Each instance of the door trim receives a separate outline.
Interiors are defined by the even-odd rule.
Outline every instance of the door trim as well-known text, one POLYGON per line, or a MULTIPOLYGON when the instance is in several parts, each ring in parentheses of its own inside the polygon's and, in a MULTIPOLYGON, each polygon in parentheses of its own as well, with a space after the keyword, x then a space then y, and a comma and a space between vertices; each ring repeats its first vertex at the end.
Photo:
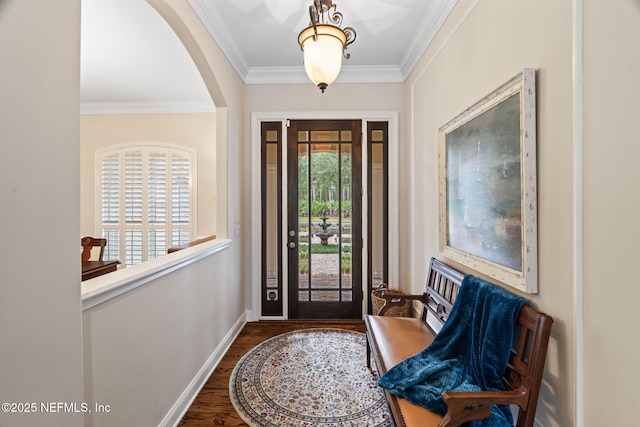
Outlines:
MULTIPOLYGON (((261 316, 261 266, 257 260, 262 260, 261 238, 262 234, 261 209, 261 179, 260 122, 265 121, 281 121, 283 126, 283 149, 286 153, 287 140, 285 128, 287 120, 340 120, 361 119, 365 130, 367 121, 389 121, 389 175, 388 179, 389 191, 389 282, 397 286, 399 279, 399 214, 398 207, 399 175, 398 136, 399 128, 398 111, 314 112, 251 112, 251 162, 250 166, 251 178, 250 241, 249 276, 250 290, 250 299, 247 315, 247 321, 257 321, 262 319, 279 320, 288 319, 288 290, 283 288, 283 316, 261 316)), ((366 313, 369 296, 363 288, 363 313, 366 313)), ((368 250, 367 243, 368 236, 366 226, 363 230, 364 247, 363 254, 368 250)), ((368 213, 367 207, 363 203, 363 214, 366 219, 368 213)), ((363 192, 367 191, 367 183, 363 175, 363 192)), ((366 257, 363 257, 363 275, 366 271, 366 257)), ((363 148, 367 142, 366 132, 363 132, 363 148)), ((363 150, 363 164, 368 161, 365 150, 363 150)), ((285 155, 282 166, 285 171, 287 167, 285 155)), ((287 185, 284 181, 282 191, 286 194, 287 185)), ((283 268, 287 269, 287 261, 285 256, 283 268)), ((286 200, 282 200, 285 209, 286 200)), ((363 276, 363 287, 365 282, 365 276, 363 276)), ((283 235, 287 231, 283 227, 283 235)), ((362 174, 366 173, 365 167, 362 174)))

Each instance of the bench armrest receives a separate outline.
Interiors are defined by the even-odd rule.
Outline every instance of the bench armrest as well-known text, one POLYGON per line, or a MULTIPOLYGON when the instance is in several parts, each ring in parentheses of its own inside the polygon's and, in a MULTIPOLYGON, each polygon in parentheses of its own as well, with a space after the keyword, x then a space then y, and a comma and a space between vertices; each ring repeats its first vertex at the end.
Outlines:
POLYGON ((478 420, 488 418, 491 414, 491 404, 508 405, 515 404, 521 407, 526 407, 529 399, 529 390, 523 386, 515 390, 492 392, 488 391, 472 392, 447 392, 443 393, 443 398, 448 408, 448 412, 441 422, 438 427, 455 427, 472 420, 478 420))
POLYGON ((385 302, 376 315, 382 316, 386 311, 392 307, 397 306, 403 306, 407 300, 415 300, 420 301, 423 303, 428 303, 429 297, 427 294, 413 295, 401 293, 390 291, 384 291, 380 297, 384 299, 385 302))

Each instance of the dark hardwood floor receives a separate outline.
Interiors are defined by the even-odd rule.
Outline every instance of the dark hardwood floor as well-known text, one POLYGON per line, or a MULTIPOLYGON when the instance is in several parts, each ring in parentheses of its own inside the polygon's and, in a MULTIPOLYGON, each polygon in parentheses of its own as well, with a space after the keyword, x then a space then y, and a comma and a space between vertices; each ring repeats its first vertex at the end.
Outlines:
POLYGON ((247 323, 224 357, 216 368, 178 426, 248 426, 236 413, 229 398, 229 379, 236 364, 244 354, 257 345, 265 340, 280 334, 300 329, 321 328, 337 328, 364 332, 364 321, 344 321, 309 320, 305 321, 264 321, 247 323))

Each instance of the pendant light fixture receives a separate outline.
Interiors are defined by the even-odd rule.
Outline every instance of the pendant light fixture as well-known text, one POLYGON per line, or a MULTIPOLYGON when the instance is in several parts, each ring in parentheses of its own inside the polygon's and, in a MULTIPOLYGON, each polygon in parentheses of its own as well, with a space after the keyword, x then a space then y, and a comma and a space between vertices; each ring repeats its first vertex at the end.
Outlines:
POLYGON ((322 92, 337 78, 341 68, 342 57, 349 59, 350 55, 345 52, 348 45, 354 42, 357 34, 354 29, 350 27, 340 28, 343 18, 342 14, 336 11, 336 5, 330 0, 314 0, 309 9, 311 21, 308 27, 301 31, 298 37, 298 41, 304 53, 304 60, 305 70, 311 81, 319 87, 322 92))

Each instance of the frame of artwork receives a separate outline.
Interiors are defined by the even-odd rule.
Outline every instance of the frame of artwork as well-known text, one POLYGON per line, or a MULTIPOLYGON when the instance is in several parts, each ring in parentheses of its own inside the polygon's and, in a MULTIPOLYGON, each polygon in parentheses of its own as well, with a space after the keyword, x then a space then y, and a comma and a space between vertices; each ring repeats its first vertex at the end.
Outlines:
POLYGON ((536 179, 536 106, 535 69, 528 68, 453 119, 439 129, 439 242, 442 255, 526 293, 537 293, 537 208, 536 179))

